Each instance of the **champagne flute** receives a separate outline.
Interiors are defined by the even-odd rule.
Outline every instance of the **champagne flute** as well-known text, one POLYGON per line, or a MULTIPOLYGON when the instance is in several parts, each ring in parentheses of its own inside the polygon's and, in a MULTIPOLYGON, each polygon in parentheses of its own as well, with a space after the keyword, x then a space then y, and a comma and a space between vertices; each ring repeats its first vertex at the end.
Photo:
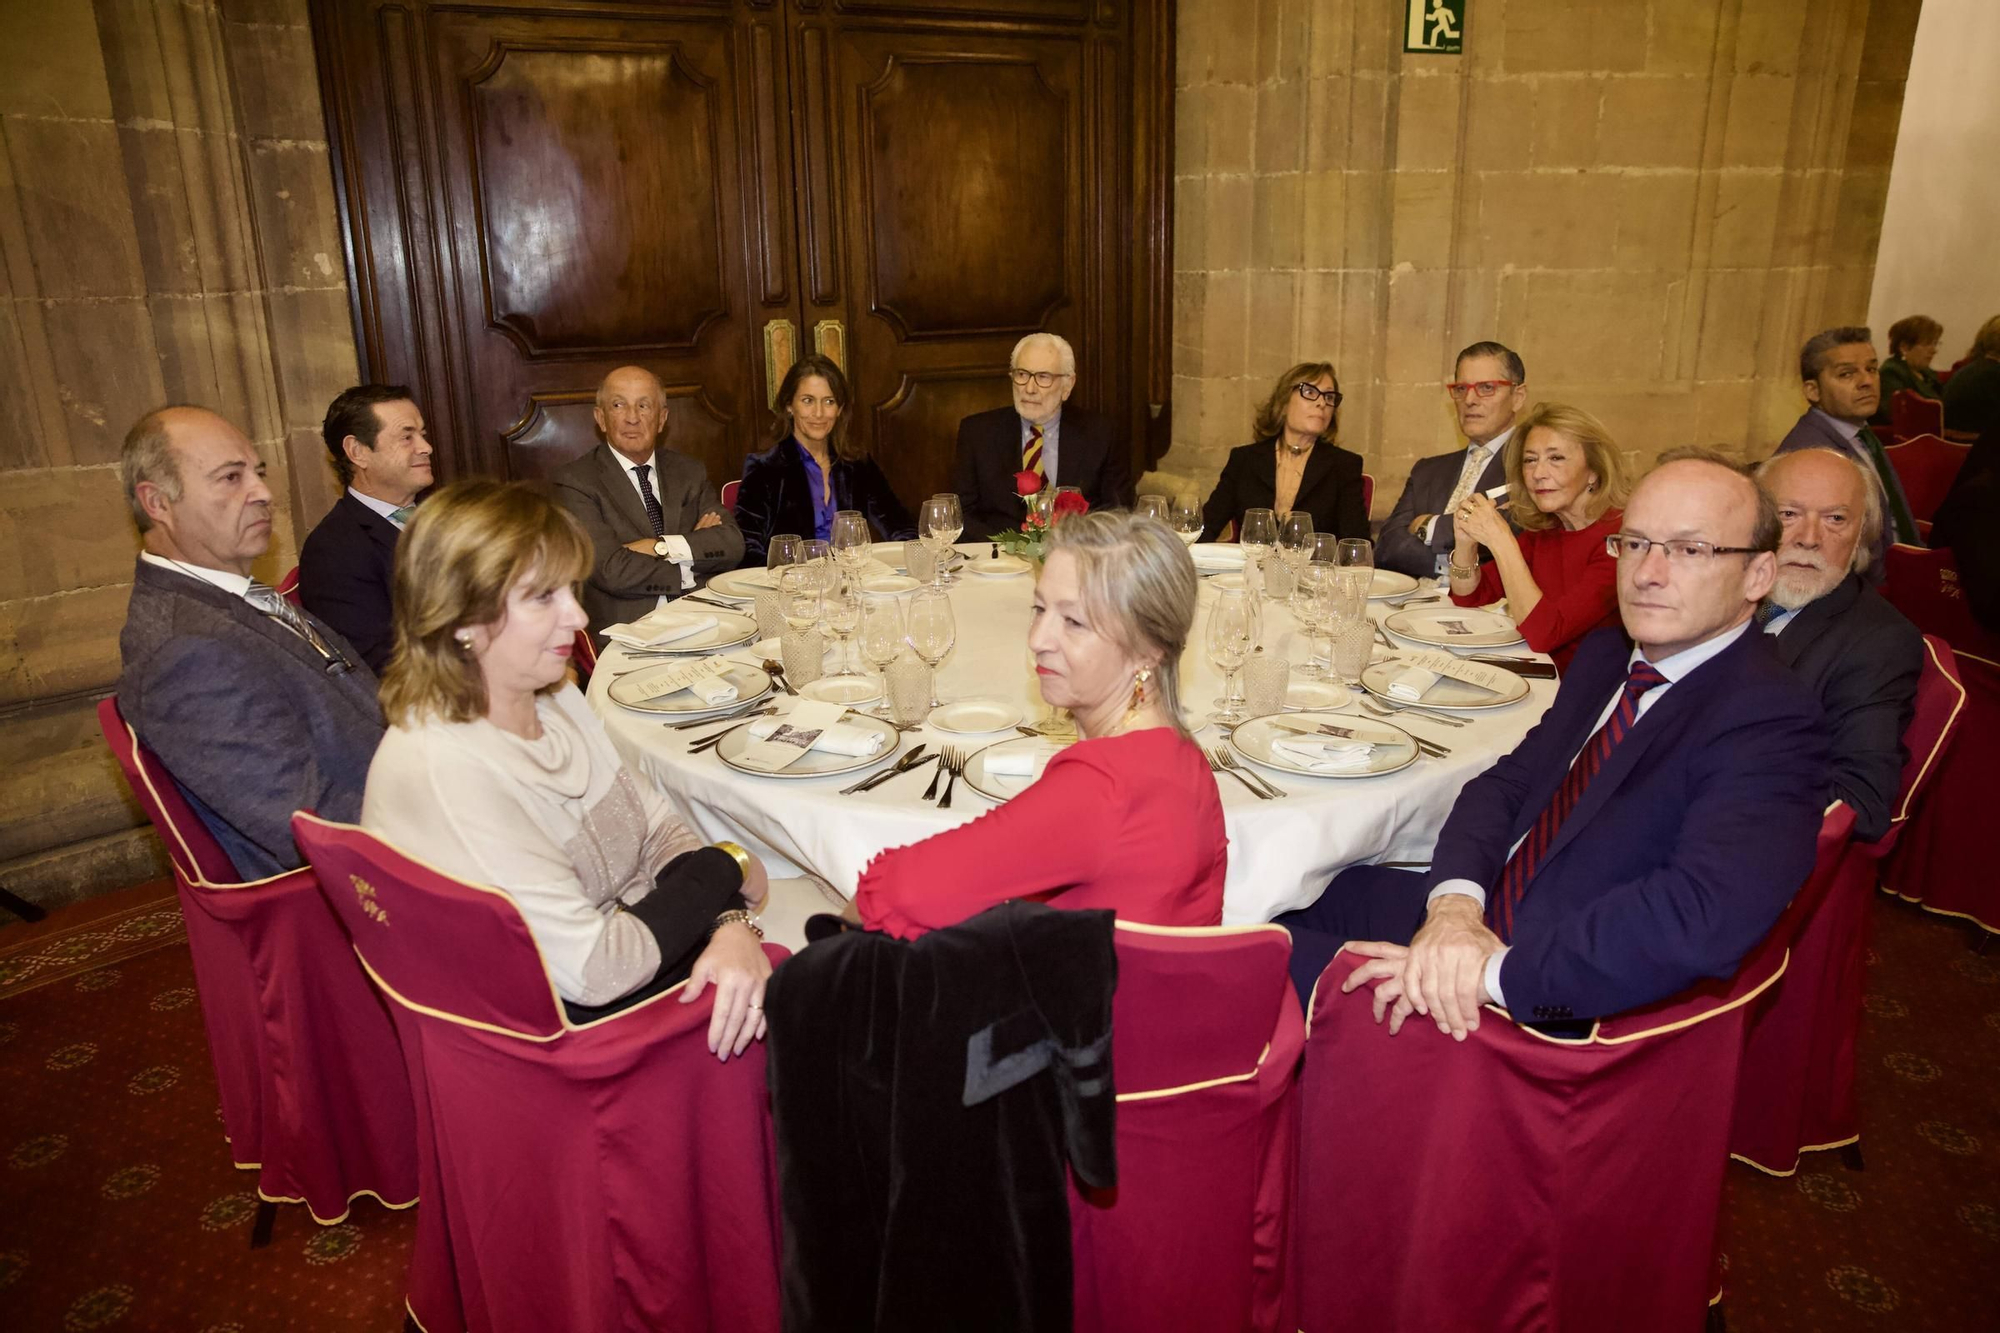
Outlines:
POLYGON ((906 612, 906 640, 912 649, 931 669, 932 681, 930 708, 943 706, 938 694, 936 672, 955 642, 955 621, 949 597, 942 589, 934 587, 912 593, 906 612))
POLYGON ((1168 520, 1170 526, 1185 544, 1191 545, 1198 541, 1204 526, 1199 498, 1191 493, 1175 496, 1170 505, 1168 520))
POLYGON ((858 630, 861 617, 861 601, 857 579, 844 572, 835 571, 832 586, 825 590, 822 600, 823 619, 836 641, 836 669, 833 676, 858 676, 862 674, 851 662, 846 640, 858 630))
POLYGON ((841 510, 834 514, 831 529, 831 547, 838 562, 850 570, 857 570, 868 557, 873 537, 867 519, 859 510, 841 510))
POLYGON ((904 644, 905 628, 902 601, 894 594, 867 593, 862 596, 861 616, 858 633, 859 648, 862 655, 884 678, 885 695, 888 689, 886 669, 900 654, 904 644))
POLYGON ((1237 704, 1236 681, 1255 640, 1255 619, 1254 600, 1245 589, 1224 588, 1217 590, 1217 599, 1210 609, 1206 630, 1206 645, 1212 665, 1224 672, 1223 693, 1216 701, 1220 708, 1210 716, 1211 723, 1232 724, 1243 720, 1244 713, 1237 704))
POLYGON ((1152 519, 1166 525, 1169 517, 1169 506, 1166 497, 1157 495, 1143 495, 1136 498, 1134 512, 1138 517, 1152 519))

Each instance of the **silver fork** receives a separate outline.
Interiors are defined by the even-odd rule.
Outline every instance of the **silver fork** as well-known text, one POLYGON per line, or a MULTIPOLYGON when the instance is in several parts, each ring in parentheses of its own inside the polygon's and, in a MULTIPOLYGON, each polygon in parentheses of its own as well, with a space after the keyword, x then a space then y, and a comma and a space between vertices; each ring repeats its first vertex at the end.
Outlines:
POLYGON ((1266 800, 1273 799, 1269 794, 1251 783, 1241 771, 1225 764, 1219 757, 1219 749, 1205 749, 1204 753, 1212 772, 1218 774, 1226 773, 1234 777, 1257 798, 1266 800))
POLYGON ((1411 713, 1444 725, 1461 728, 1467 725, 1466 720, 1440 713, 1418 705, 1380 702, 1363 696, 1359 701, 1363 707, 1379 716, 1392 717, 1401 712, 1411 713))
POLYGON ((1218 746, 1215 752, 1217 757, 1228 770, 1247 776, 1266 789, 1273 798, 1285 798, 1290 794, 1262 775, 1251 770, 1225 748, 1218 746))
POLYGON ((939 790, 939 785, 949 766, 952 751, 950 747, 943 747, 936 757, 937 765, 930 783, 923 793, 921 799, 928 801, 936 798, 939 790))
POLYGON ((949 775, 944 791, 938 802, 938 808, 943 809, 950 808, 952 794, 957 778, 964 772, 965 756, 963 751, 956 749, 948 751, 945 765, 949 775))

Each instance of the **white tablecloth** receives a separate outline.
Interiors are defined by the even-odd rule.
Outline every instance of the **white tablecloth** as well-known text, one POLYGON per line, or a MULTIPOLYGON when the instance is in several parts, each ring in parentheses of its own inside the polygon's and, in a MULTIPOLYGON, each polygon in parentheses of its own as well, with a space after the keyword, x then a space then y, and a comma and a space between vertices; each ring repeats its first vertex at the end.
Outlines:
MULTIPOLYGON (((1422 758, 1399 773, 1368 779, 1330 779, 1262 773, 1292 795, 1282 800, 1258 800, 1233 778, 1218 776, 1230 845, 1224 923, 1261 922, 1315 900, 1333 875, 1350 864, 1426 859, 1459 788, 1519 741, 1553 698, 1556 682, 1537 680, 1526 699, 1507 707, 1466 716, 1470 725, 1458 729, 1406 715, 1402 726, 1453 751, 1447 759, 1422 758)), ((864 867, 881 850, 910 843, 978 817, 995 804, 959 780, 949 811, 919 799, 934 769, 928 762, 868 793, 845 797, 837 792, 860 776, 781 780, 752 777, 729 768, 711 752, 689 756, 686 738, 706 736, 717 728, 670 729, 657 717, 616 706, 605 693, 614 675, 635 665, 615 648, 600 661, 588 695, 628 765, 656 783, 706 838, 734 838, 764 858, 775 876, 810 872, 851 897, 864 867)), ((958 643, 940 671, 940 698, 993 697, 1019 702, 1029 722, 1042 715, 1026 643, 1032 586, 1029 575, 997 580, 964 575, 952 590, 958 643)), ((1221 681, 1202 651, 1207 611, 1215 596, 1205 585, 1182 671, 1184 698, 1191 713, 1210 712, 1221 681)), ((1307 648, 1288 611, 1267 608, 1264 644, 1299 663, 1307 648)), ((979 745, 1019 734, 969 738, 926 729, 906 735, 904 743, 979 745)), ((1050 836, 1089 837, 1088 827, 1051 828, 1050 836)), ((1195 737, 1206 748, 1222 743, 1213 727, 1195 737)), ((985 555, 986 547, 965 546, 968 554, 985 555)), ((1378 621, 1386 608, 1372 603, 1378 621)))

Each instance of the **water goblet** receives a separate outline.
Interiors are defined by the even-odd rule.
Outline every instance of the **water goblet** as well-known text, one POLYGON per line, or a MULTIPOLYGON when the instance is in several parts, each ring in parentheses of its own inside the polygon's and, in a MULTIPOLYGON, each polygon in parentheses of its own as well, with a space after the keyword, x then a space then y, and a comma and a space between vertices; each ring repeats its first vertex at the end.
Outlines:
POLYGON ((767 544, 766 566, 770 571, 800 562, 803 554, 803 538, 796 534, 777 534, 772 536, 767 544))
MULTIPOLYGON (((895 594, 868 593, 863 595, 858 641, 861 654, 879 673, 885 673, 887 666, 900 655, 904 644, 905 630, 902 603, 895 594)), ((886 674, 883 688, 888 689, 886 674)))
POLYGON ((1167 525, 1169 517, 1169 503, 1166 497, 1157 495, 1143 495, 1136 498, 1133 511, 1136 516, 1151 519, 1167 525))
POLYGON ((1176 496, 1170 503, 1168 519, 1169 525, 1185 544, 1191 545, 1199 540, 1204 526, 1199 498, 1192 494, 1184 494, 1176 496))
POLYGON ((1274 511, 1267 508, 1252 508, 1245 511, 1239 525, 1238 540, 1243 552, 1246 581, 1254 587, 1259 586, 1262 563, 1274 548, 1277 537, 1277 523, 1274 511))
POLYGON ((1208 617, 1205 640, 1211 663, 1224 673, 1223 693, 1216 701, 1220 707, 1210 717, 1211 722, 1231 725, 1244 719, 1244 714, 1237 702, 1236 681, 1255 641, 1256 620, 1253 597, 1246 589, 1220 589, 1208 617))
POLYGON ((868 557, 873 537, 867 519, 859 510, 839 510, 833 516, 830 545, 838 562, 848 569, 857 569, 868 557))
POLYGON ((920 590, 911 595, 906 611, 906 640, 914 652, 932 669, 930 708, 937 708, 942 704, 937 692, 936 673, 938 667, 951 650, 955 640, 955 621, 949 597, 942 589, 934 587, 920 590))
POLYGON ((813 629, 820 617, 822 590, 816 571, 803 564, 793 564, 781 568, 778 573, 779 608, 788 630, 798 632, 813 629))
POLYGON ((822 618, 828 630, 836 639, 835 676, 857 676, 862 674, 852 663, 846 642, 859 628, 862 611, 858 581, 844 572, 836 572, 832 586, 824 591, 822 599, 822 618))
POLYGON ((947 551, 962 530, 962 520, 956 495, 938 494, 925 501, 919 519, 919 538, 932 556, 933 564, 933 583, 940 588, 943 583, 943 562, 947 551))

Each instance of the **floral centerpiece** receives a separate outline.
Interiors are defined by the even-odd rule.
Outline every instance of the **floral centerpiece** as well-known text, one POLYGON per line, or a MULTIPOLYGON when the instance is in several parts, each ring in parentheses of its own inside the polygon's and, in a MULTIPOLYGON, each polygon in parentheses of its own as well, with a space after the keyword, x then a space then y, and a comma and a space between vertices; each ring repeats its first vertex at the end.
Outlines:
POLYGON ((1055 523, 1069 514, 1088 512, 1089 502, 1074 491, 1057 493, 1042 475, 1029 469, 1015 473, 1017 495, 1025 505, 1026 513, 1018 530, 998 532, 992 540, 1010 554, 1040 566, 1046 555, 1048 538, 1055 523))

